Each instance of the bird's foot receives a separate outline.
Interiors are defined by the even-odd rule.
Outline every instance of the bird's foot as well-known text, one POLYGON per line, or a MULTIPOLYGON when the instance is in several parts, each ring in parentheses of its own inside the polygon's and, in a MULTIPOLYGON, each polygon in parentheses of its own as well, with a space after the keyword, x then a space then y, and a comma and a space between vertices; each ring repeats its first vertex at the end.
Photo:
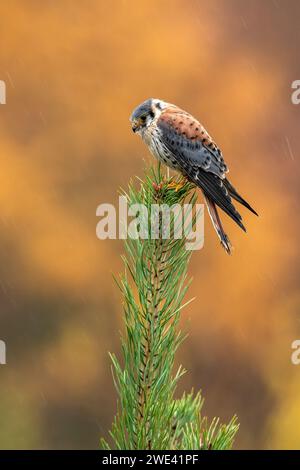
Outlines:
POLYGON ((178 180, 174 180, 173 177, 169 178, 164 177, 162 182, 158 184, 155 182, 152 183, 152 185, 155 190, 156 191, 160 191, 163 187, 164 186, 168 189, 172 189, 176 192, 180 191, 186 184, 189 181, 184 177, 183 177, 178 180))
POLYGON ((170 189, 174 189, 176 193, 177 192, 180 191, 185 185, 187 182, 186 178, 182 178, 179 180, 175 181, 171 179, 167 183, 167 188, 170 189))

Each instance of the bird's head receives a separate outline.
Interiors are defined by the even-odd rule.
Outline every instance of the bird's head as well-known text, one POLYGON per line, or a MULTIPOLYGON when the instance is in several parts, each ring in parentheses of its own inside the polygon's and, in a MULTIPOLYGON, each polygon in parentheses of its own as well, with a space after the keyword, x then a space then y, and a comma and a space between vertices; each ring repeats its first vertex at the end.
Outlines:
POLYGON ((166 108, 169 104, 161 100, 151 98, 138 105, 134 110, 130 118, 130 120, 133 132, 142 133, 153 121, 155 119, 161 114, 162 110, 166 108))

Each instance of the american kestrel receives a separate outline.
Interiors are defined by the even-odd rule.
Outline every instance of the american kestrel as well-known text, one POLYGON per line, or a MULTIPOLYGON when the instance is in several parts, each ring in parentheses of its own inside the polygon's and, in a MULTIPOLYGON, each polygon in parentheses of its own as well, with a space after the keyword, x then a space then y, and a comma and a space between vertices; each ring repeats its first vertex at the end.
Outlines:
POLYGON ((149 148, 150 152, 160 161, 169 167, 179 172, 202 190, 212 223, 221 242, 227 253, 231 254, 231 243, 223 228, 216 206, 218 206, 228 215, 246 232, 241 216, 232 203, 231 197, 246 207, 252 212, 257 215, 256 211, 241 197, 226 177, 228 169, 220 150, 200 122, 187 112, 174 105, 161 100, 151 98, 139 105, 133 112, 130 118, 132 130, 140 135, 149 148))

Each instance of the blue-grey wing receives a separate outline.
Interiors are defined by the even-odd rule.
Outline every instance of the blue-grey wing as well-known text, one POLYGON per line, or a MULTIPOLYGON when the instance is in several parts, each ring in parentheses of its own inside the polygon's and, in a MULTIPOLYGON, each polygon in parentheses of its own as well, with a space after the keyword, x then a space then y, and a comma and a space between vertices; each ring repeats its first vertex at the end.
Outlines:
POLYGON ((163 143, 167 149, 176 160, 179 167, 183 174, 191 181, 201 188, 206 197, 215 203, 234 219, 241 228, 245 229, 242 223, 242 218, 233 205, 227 188, 225 175, 228 170, 223 158, 221 152, 200 123, 187 113, 181 110, 178 112, 175 107, 166 112, 162 113, 157 122, 157 126, 160 132, 163 143))
POLYGON ((228 170, 223 158, 222 153, 202 126, 197 120, 187 113, 181 112, 175 112, 172 110, 163 113, 157 121, 157 125, 162 137, 163 143, 174 156, 183 172, 188 168, 192 167, 196 170, 198 168, 210 173, 214 174, 223 180, 228 170))

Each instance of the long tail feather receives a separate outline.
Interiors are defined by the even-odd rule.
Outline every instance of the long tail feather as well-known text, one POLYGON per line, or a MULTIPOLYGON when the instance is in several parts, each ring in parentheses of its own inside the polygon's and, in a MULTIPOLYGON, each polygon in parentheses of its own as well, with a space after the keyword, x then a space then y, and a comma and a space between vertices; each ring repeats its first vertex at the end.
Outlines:
POLYGON ((231 197, 237 201, 244 206, 253 213, 258 216, 258 214, 250 205, 247 201, 243 199, 232 185, 228 180, 229 179, 224 179, 223 182, 231 197))
POLYGON ((230 217, 238 224, 240 228, 246 232, 246 229, 242 222, 242 217, 232 203, 228 190, 225 186, 223 181, 215 175, 207 172, 203 170, 199 170, 196 179, 194 176, 193 182, 202 189, 203 192, 206 198, 207 197, 212 201, 226 213, 230 217))
POLYGON ((228 254, 231 254, 231 250, 232 246, 230 241, 228 237, 223 228, 217 209, 215 204, 208 196, 204 195, 208 211, 214 228, 220 240, 221 244, 228 254))

